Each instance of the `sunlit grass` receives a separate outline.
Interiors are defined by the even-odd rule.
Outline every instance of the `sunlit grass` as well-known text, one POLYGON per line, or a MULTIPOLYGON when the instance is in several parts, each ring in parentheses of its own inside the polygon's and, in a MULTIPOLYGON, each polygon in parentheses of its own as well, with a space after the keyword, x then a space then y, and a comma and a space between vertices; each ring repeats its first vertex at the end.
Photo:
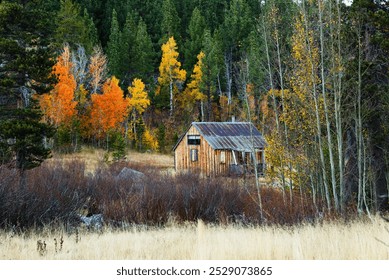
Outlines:
POLYGON ((94 259, 241 259, 276 259, 280 260, 299 259, 310 260, 314 259, 337 260, 376 260, 389 259, 389 247, 379 241, 389 242, 389 234, 385 222, 376 217, 372 222, 330 223, 283 228, 273 226, 265 227, 220 226, 206 225, 200 221, 196 224, 178 225, 174 224, 161 228, 149 228, 131 227, 126 230, 118 231, 107 229, 101 234, 84 232, 79 234, 63 235, 64 242, 62 250, 55 246, 54 238, 59 240, 62 231, 46 231, 21 235, 16 235, 4 231, 0 233, 0 259, 58 259, 62 260, 71 259, 83 260, 94 259), (40 253, 37 249, 37 240, 46 242, 46 251, 40 253))
MULTIPOLYGON (((68 154, 54 154, 52 158, 47 161, 48 164, 55 162, 71 162, 77 160, 79 160, 85 163, 85 173, 92 173, 99 167, 103 166, 107 166, 105 160, 107 160, 106 156, 106 151, 101 149, 94 149, 83 147, 80 152, 68 154)), ((143 153, 132 150, 128 150, 126 154, 125 161, 135 164, 140 164, 148 166, 152 166, 156 168, 168 170, 174 170, 174 157, 171 155, 161 154, 153 152, 147 152, 143 153)), ((113 160, 109 156, 108 161, 113 160)))

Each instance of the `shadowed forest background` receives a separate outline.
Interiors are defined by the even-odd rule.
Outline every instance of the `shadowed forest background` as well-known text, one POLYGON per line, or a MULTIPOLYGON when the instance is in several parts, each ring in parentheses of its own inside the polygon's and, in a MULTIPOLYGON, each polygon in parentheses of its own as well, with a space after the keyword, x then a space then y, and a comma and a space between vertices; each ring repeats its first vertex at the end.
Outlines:
POLYGON ((155 0, 151 1, 87 0, 33 0, 29 1, 0 1, 0 179, 0 200, 13 202, 14 211, 2 211, 5 225, 22 223, 32 227, 29 213, 44 224, 61 214, 64 221, 71 218, 62 213, 74 213, 91 194, 99 199, 101 210, 115 221, 119 214, 134 222, 164 223, 171 212, 184 221, 200 218, 213 222, 220 222, 249 213, 248 222, 265 223, 264 217, 275 223, 287 224, 326 215, 331 217, 373 213, 388 210, 389 168, 389 6, 387 1, 369 0, 355 0, 349 7, 336 0, 270 1, 242 0, 155 0), (169 190, 152 191, 148 195, 159 195, 157 200, 144 196, 140 200, 144 205, 129 203, 138 196, 133 183, 117 186, 116 198, 108 199, 107 187, 115 183, 106 170, 89 177, 67 166, 40 165, 52 154, 77 153, 85 146, 106 150, 105 161, 124 159, 129 149, 170 154, 175 143, 192 121, 230 121, 233 116, 240 121, 251 121, 262 132, 267 141, 266 156, 267 163, 266 186, 259 190, 244 181, 240 190, 221 180, 181 177, 160 177, 156 171, 143 184, 147 186, 169 181, 169 190), (54 182, 49 178, 66 178, 65 173, 71 174, 72 184, 63 183, 53 192, 54 182), (41 210, 29 208, 37 201, 47 201, 41 210), (198 182, 192 189, 183 182, 198 182), (127 198, 125 206, 120 199, 125 192, 127 198), (205 200, 211 209, 199 207, 205 200), (69 195, 74 198, 73 202, 63 200, 69 195), (135 192, 128 198, 128 187, 135 192), (128 217, 129 213, 136 213, 142 216, 128 217))

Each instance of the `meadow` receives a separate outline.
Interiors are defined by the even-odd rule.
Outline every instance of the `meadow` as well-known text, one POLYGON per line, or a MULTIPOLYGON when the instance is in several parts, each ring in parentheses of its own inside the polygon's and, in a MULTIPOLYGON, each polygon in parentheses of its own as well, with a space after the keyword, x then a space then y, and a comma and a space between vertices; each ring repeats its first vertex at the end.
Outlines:
POLYGON ((27 174, 27 187, 21 191, 12 169, 0 168, 0 255, 0 259, 22 260, 39 259, 57 260, 124 259, 186 259, 190 260, 207 259, 239 259, 310 260, 314 259, 337 260, 370 260, 389 259, 389 235, 388 224, 377 215, 370 218, 352 216, 339 217, 320 211, 323 207, 319 199, 314 206, 308 194, 293 193, 293 201, 278 189, 263 187, 261 191, 263 218, 259 214, 256 189, 250 187, 250 182, 241 179, 203 178, 195 174, 174 174, 172 156, 131 153, 124 162, 108 163, 103 161, 104 153, 97 151, 85 151, 79 154, 55 156, 27 174), (98 231, 86 228, 76 218, 86 209, 93 214, 101 212, 104 216, 104 228, 98 231), (145 177, 140 181, 128 179, 118 179, 117 174, 125 167, 133 168, 144 173, 145 177))
POLYGON ((235 225, 221 226, 205 224, 201 221, 184 225, 170 224, 160 228, 144 228, 137 226, 133 226, 125 230, 116 231, 108 228, 101 233, 82 232, 70 235, 58 230, 54 231, 46 230, 38 232, 28 232, 21 235, 15 235, 10 232, 0 232, 0 259, 25 260, 116 260, 124 259, 149 260, 167 259, 198 260, 204 259, 243 260, 259 259, 271 260, 389 260, 389 246, 382 243, 389 242, 389 232, 384 221, 378 217, 370 221, 356 221, 348 223, 333 222, 314 225, 304 225, 289 227, 266 226, 262 227, 246 227, 235 225), (46 244, 45 249, 38 250, 37 245, 38 241, 46 244), (61 236, 63 241, 60 246, 61 236))

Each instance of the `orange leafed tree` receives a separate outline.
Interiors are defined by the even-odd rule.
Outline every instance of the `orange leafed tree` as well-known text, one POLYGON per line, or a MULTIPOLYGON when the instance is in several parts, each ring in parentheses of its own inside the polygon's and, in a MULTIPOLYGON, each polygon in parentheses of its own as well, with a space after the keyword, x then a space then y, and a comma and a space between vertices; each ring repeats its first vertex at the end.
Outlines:
POLYGON ((119 85, 119 80, 113 76, 112 78, 106 81, 103 86, 102 94, 92 94, 91 99, 92 106, 90 112, 90 120, 89 122, 94 135, 100 139, 106 136, 110 130, 115 130, 117 131, 121 129, 121 125, 125 120, 127 116, 128 112, 128 102, 124 99, 123 92, 119 85))
POLYGON ((70 127, 72 123, 73 118, 76 114, 76 107, 77 103, 74 99, 74 96, 76 88, 76 81, 71 71, 72 68, 71 57, 69 46, 65 46, 63 52, 58 58, 56 63, 53 68, 53 73, 58 77, 58 82, 50 93, 41 96, 39 102, 47 122, 52 124, 57 127, 61 126, 70 127))

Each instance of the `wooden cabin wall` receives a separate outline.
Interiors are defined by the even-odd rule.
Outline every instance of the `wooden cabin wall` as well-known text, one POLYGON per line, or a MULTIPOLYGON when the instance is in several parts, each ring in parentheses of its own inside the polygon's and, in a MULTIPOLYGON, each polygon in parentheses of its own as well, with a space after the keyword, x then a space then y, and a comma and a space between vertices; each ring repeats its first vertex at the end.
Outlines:
POLYGON ((220 160, 221 150, 214 150, 208 143, 200 134, 195 127, 192 126, 184 136, 179 144, 176 148, 175 153, 175 166, 177 171, 184 170, 198 171, 202 173, 207 176, 220 175, 222 174, 227 175, 229 171, 229 165, 232 160, 232 156, 230 151, 225 151, 225 155, 226 159, 224 165, 220 160), (200 145, 188 145, 188 135, 200 135, 200 145), (191 161, 190 153, 191 149, 198 149, 198 161, 191 161))
MULTIPOLYGON (((193 172, 199 171, 204 175, 208 176, 229 175, 230 165, 234 163, 233 155, 231 150, 214 150, 203 137, 195 127, 191 126, 175 150, 175 165, 176 171, 185 170, 189 170, 193 172), (188 145, 188 135, 200 135, 200 145, 188 145), (191 149, 198 149, 198 161, 191 161, 191 157, 190 153, 191 149), (225 152, 225 163, 221 163, 221 153, 225 152)), ((262 156, 263 151, 258 151, 257 154, 258 163, 263 163, 262 156)), ((249 154, 246 154, 248 161, 251 162, 249 154)), ((236 152, 236 157, 238 161, 238 152, 236 152)))

